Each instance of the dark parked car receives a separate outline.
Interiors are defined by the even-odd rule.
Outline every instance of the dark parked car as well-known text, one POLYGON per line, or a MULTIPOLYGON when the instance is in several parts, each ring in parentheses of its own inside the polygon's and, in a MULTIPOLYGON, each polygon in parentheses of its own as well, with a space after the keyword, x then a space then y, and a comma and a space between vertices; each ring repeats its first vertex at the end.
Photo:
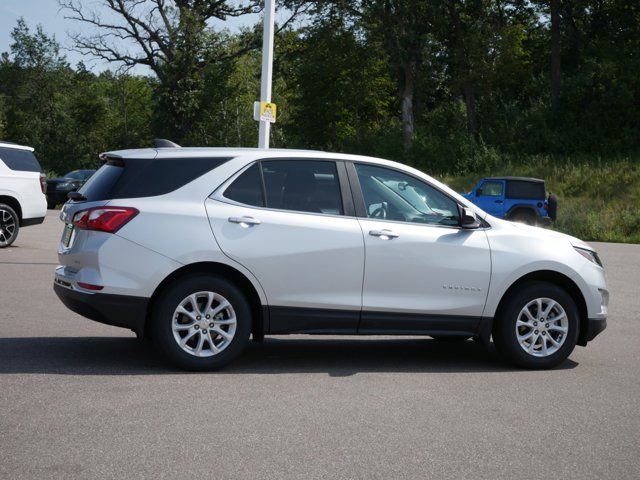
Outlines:
POLYGON ((47 203, 47 208, 53 208, 57 205, 66 202, 68 193, 78 190, 95 172, 95 170, 75 170, 62 177, 58 178, 47 179, 47 187, 46 191, 47 203))

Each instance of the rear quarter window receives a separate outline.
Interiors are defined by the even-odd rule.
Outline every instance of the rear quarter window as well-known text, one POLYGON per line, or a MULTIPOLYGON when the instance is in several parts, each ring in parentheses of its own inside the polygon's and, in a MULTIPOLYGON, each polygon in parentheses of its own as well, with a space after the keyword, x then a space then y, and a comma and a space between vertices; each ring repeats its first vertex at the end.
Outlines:
POLYGON ((28 150, 0 147, 0 159, 6 164, 9 169, 16 171, 41 172, 42 169, 34 153, 28 150))
POLYGON ((516 199, 526 199, 545 200, 545 186, 543 182, 530 182, 518 180, 511 180, 507 182, 506 195, 507 198, 516 199))
POLYGON ((110 159, 94 174, 90 178, 78 192, 89 201, 93 201, 126 198, 137 198, 164 195, 180 188, 208 172, 228 161, 229 157, 213 157, 209 158, 181 158, 137 159, 110 159))

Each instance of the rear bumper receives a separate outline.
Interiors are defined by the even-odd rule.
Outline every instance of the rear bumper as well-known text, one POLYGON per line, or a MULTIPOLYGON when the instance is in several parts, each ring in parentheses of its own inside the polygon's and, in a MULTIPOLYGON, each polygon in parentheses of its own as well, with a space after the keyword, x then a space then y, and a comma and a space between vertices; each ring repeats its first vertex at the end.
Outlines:
POLYGON ((45 221, 45 216, 41 216, 43 217, 29 218, 23 218, 21 222, 21 227, 25 227, 30 226, 41 224, 45 221))
POLYGON ((589 342, 595 339, 596 336, 606 329, 607 325, 607 318, 589 318, 586 323, 586 327, 580 333, 578 340, 578 345, 585 346, 589 342))
POLYGON ((147 308, 149 299, 142 297, 95 293, 86 293, 71 289, 54 283, 54 290, 64 305, 72 311, 97 322, 133 330, 138 336, 142 336, 144 329, 147 308))

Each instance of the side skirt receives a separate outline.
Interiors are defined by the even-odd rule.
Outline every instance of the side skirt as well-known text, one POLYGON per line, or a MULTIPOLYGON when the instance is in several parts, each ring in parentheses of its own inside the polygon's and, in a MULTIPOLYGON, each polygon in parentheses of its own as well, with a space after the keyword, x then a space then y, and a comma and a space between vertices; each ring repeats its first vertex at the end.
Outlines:
POLYGON ((269 335, 298 333, 309 334, 356 335, 437 335, 475 336, 481 334, 482 317, 447 315, 439 315, 348 310, 340 310, 269 306, 269 335))

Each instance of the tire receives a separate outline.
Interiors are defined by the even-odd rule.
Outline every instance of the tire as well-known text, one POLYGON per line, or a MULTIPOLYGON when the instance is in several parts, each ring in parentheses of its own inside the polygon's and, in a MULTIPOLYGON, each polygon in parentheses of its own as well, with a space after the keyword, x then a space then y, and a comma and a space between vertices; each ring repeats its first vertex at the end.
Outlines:
POLYGON ((566 359, 575 347, 579 331, 579 315, 575 302, 565 290, 553 284, 545 282, 530 282, 525 284, 511 295, 500 309, 493 326, 493 339, 498 352, 509 362, 522 368, 533 369, 546 369, 555 367, 566 359), (529 311, 530 317, 523 313, 526 307, 529 311), (538 309, 538 299, 541 299, 542 308, 538 309), (517 322, 525 319, 527 326, 517 322), (550 309, 546 318, 544 314, 546 309, 550 309), (533 335, 527 340, 529 333, 533 335), (538 310, 543 315, 538 315, 538 310), (553 345, 552 339, 557 345, 553 345))
POLYGON ((557 207, 558 201, 557 196, 553 195, 549 195, 548 199, 547 200, 547 210, 549 217, 552 221, 556 221, 557 217, 557 207))
POLYGON ((535 226, 537 223, 537 219, 535 215, 525 210, 519 210, 510 215, 509 220, 514 222, 521 223, 532 226, 535 226))
POLYGON ((55 200, 53 200, 47 199, 47 209, 55 209, 55 208, 57 204, 55 200))
POLYGON ((203 274, 196 274, 191 276, 177 280, 162 292, 152 312, 152 337, 157 348, 163 354, 175 365, 180 368, 193 371, 210 371, 218 369, 228 364, 238 356, 248 344, 252 322, 251 309, 244 295, 234 284, 219 276, 203 274), (230 306, 221 310, 216 317, 204 318, 224 306, 225 300, 230 306), (180 346, 176 337, 183 341, 189 335, 184 348, 180 346), (193 307, 193 297, 198 305, 198 313, 193 307), (186 313, 180 313, 176 310, 181 306, 186 313), (225 337, 215 332, 221 330, 226 333, 225 337), (206 303, 211 301, 211 308, 206 310, 206 303), (209 292, 214 294, 213 299, 208 297, 209 292), (200 355, 197 351, 202 342, 200 355), (234 317, 235 324, 230 323, 234 317), (203 336, 205 330, 209 333, 203 336))
POLYGON ((468 336, 447 335, 443 336, 437 335, 436 336, 432 336, 430 337, 436 341, 446 343, 461 343, 467 341, 467 340, 472 337, 468 336))
POLYGON ((18 216, 14 209, 8 205, 0 203, 0 248, 5 248, 11 246, 17 238, 20 226, 18 216))

